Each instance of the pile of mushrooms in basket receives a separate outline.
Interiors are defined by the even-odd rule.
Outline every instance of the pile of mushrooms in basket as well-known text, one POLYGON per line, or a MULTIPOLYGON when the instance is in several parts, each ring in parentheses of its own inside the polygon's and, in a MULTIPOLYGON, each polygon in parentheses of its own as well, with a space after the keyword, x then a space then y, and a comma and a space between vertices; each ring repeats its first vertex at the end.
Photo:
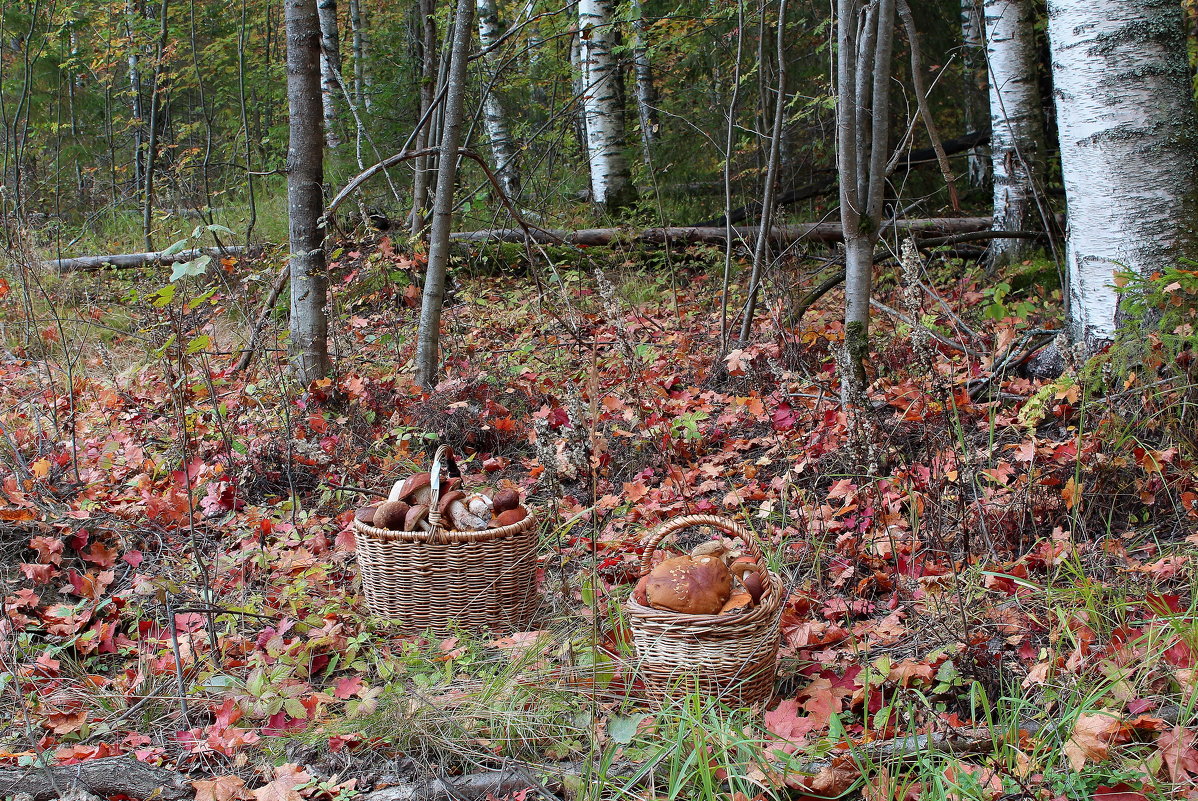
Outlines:
POLYGON ((724 542, 712 541, 697 546, 687 555, 670 558, 661 562, 640 579, 633 592, 633 599, 639 604, 658 609, 697 615, 734 614, 756 607, 768 585, 761 565, 752 557, 731 549, 724 542))
MULTIPOLYGON (((465 492, 462 488, 462 478, 454 477, 444 481, 437 507, 442 527, 457 531, 479 531, 512 525, 526 519, 528 512, 516 490, 502 489, 491 495, 482 492, 465 492)), ((355 516, 358 521, 376 528, 397 531, 430 531, 429 515, 433 496, 430 472, 422 472, 411 475, 398 491, 397 499, 358 509, 355 516)))

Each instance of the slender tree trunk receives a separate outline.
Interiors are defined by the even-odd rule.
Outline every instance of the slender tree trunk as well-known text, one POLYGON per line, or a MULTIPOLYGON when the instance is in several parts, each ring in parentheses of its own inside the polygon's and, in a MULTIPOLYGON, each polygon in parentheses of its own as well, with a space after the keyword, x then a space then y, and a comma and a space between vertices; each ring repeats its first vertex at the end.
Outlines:
POLYGON ((336 0, 317 0, 318 4, 320 39, 320 69, 322 108, 326 142, 330 150, 338 147, 342 140, 337 126, 343 101, 340 78, 341 72, 340 39, 336 0))
POLYGON ((354 63, 354 78, 353 89, 357 105, 368 113, 372 111, 373 102, 372 91, 372 78, 367 66, 368 37, 366 32, 361 5, 361 0, 349 0, 349 10, 352 33, 352 48, 354 63))
POLYGON ((1145 275, 1178 264, 1181 257, 1196 255, 1194 231, 1198 185, 1198 142, 1180 5, 1168 0, 1050 0, 1048 5, 1054 88, 1069 227, 1066 257, 1069 278, 1071 330, 1075 339, 1093 348, 1113 338, 1118 320, 1118 296, 1113 286, 1115 272, 1125 270, 1145 275))
POLYGON ((658 136, 657 104, 658 100, 648 48, 647 26, 641 0, 630 0, 630 9, 633 15, 632 24, 634 34, 632 52, 637 103, 643 159, 646 168, 652 169, 652 152, 658 136))
MULTIPOLYGON (((422 35, 420 47, 421 72, 419 93, 420 99, 420 119, 424 119, 435 99, 437 70, 437 41, 435 13, 435 0, 419 0, 419 10, 422 26, 422 35)), ((413 236, 419 235, 425 228, 425 211, 428 201, 428 191, 435 162, 432 157, 422 157, 416 160, 413 182, 413 204, 410 219, 410 229, 413 236)), ((432 129, 432 121, 430 118, 417 133, 414 149, 422 150, 430 146, 431 141, 429 134, 432 129)))
POLYGON ((572 71, 571 87, 573 96, 576 100, 575 112, 571 116, 572 126, 574 135, 580 149, 583 153, 587 153, 587 141, 585 117, 585 107, 586 83, 582 58, 582 41, 581 30, 571 36, 569 54, 572 71))
MULTIPOLYGON (((960 0, 960 19, 962 38, 962 70, 963 84, 962 107, 965 132, 970 133, 986 126, 990 118, 982 4, 983 0, 960 0)), ((974 147, 969 153, 967 174, 970 185, 974 187, 985 187, 990 175, 990 155, 985 144, 974 147)))
POLYGON ((439 370, 440 318, 445 289, 459 149, 461 139, 469 46, 472 39, 474 0, 457 0, 448 72, 443 133, 440 145, 440 156, 436 190, 434 195, 428 257, 417 340, 416 368, 418 383, 431 388, 436 382, 439 370))
POLYGON ((593 201, 612 213, 632 203, 636 194, 625 153, 625 125, 623 108, 620 102, 620 74, 613 50, 616 39, 614 25, 614 0, 579 0, 580 58, 583 83, 583 106, 593 201))
POLYGON ((490 80, 483 99, 483 121, 489 140, 496 172, 508 197, 514 199, 519 195, 521 186, 516 154, 517 149, 497 90, 501 62, 498 52, 493 49, 503 32, 500 27, 495 0, 477 0, 478 30, 481 45, 487 53, 485 59, 491 71, 490 80))
MULTIPOLYGON (((986 50, 990 67, 991 151, 993 162, 993 189, 994 229, 1000 231, 1023 231, 1033 224, 1037 214, 1035 193, 1043 186, 1045 142, 1038 82, 1033 10, 1029 0, 985 0, 986 50)), ((996 239, 991 245, 991 264, 999 266, 1025 258, 1035 244, 1031 239, 996 239)))
POLYGON ((846 377, 862 387, 866 378, 864 364, 868 351, 868 333, 874 245, 881 229, 889 139, 889 92, 896 0, 838 0, 837 9, 837 163, 839 175, 842 225, 845 239, 846 275, 845 344, 851 375, 846 377))
POLYGON ((154 182, 158 144, 158 136, 163 105, 160 101, 161 87, 161 77, 164 71, 164 50, 167 43, 168 31, 168 16, 169 4, 168 0, 161 0, 159 37, 156 48, 150 103, 149 134, 145 158, 144 190, 143 195, 143 238, 146 251, 153 251, 152 222, 152 213, 154 205, 154 182))
POLYGON ((299 380, 305 384, 327 376, 331 370, 327 338, 327 274, 323 248, 324 230, 319 220, 323 207, 323 140, 321 128, 321 32, 315 0, 285 0, 285 22, 287 34, 287 83, 290 133, 287 170, 291 281, 290 348, 293 367, 299 380))
POLYGON ((142 86, 139 48, 137 44, 137 33, 134 22, 141 13, 134 2, 126 2, 126 29, 129 39, 129 51, 127 56, 134 143, 134 158, 133 163, 135 184, 140 187, 143 181, 144 135, 144 117, 142 99, 142 86))

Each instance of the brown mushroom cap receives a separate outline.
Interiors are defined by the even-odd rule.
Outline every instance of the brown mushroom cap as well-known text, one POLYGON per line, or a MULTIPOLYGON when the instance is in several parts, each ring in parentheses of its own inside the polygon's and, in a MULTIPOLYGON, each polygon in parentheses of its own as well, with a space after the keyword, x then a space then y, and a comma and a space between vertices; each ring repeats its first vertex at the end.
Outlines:
POLYGON ((632 599, 637 603, 643 605, 648 605, 647 592, 647 584, 649 580, 649 575, 645 574, 637 583, 634 588, 632 595, 632 599))
POLYGON ((440 499, 438 505, 438 511, 444 516, 446 516, 451 505, 455 502, 463 501, 467 496, 464 492, 457 490, 452 490, 443 494, 440 499))
POLYGON ((372 525, 378 528, 398 531, 403 529, 405 517, 409 510, 409 505, 403 501, 387 501, 374 508, 372 525))
POLYGON ((762 567, 754 562, 743 562, 739 561, 734 563, 731 569, 751 598, 754 604, 758 603, 766 591, 767 583, 762 567))
POLYGON ((507 510, 501 513, 496 515, 492 522, 493 527, 498 528, 515 524, 525 519, 528 515, 528 510, 521 506, 517 506, 516 508, 507 510))
POLYGON ((732 612, 738 612, 743 610, 747 610, 754 606, 754 602, 749 593, 745 591, 740 591, 732 594, 729 599, 720 610, 720 614, 724 614, 732 612))
POLYGON ((416 504, 426 504, 430 494, 431 475, 427 472, 412 474, 400 488, 398 498, 416 504))
POLYGON ((405 517, 402 530, 407 531, 414 531, 420 523, 428 516, 429 506, 421 504, 417 504, 410 507, 405 517))
POLYGON ((373 525, 374 516, 376 511, 376 507, 370 506, 358 509, 355 513, 355 520, 366 525, 373 525))
POLYGON ((731 574, 721 558, 710 556, 692 557, 688 555, 668 559, 655 566, 649 574, 646 584, 646 596, 650 606, 686 614, 710 615, 719 613, 731 594, 731 574))
POLYGON ((507 489, 501 489, 492 496, 492 506, 493 514, 497 516, 507 511, 520 507, 520 496, 515 490, 507 489))

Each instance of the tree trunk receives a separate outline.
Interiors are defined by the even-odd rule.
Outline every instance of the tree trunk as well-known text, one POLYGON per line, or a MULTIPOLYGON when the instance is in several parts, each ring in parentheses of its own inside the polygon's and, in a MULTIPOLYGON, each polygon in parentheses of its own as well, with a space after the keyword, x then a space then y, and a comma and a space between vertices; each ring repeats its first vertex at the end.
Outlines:
MULTIPOLYGON (((1045 144, 1038 82, 1033 10, 1029 0, 985 0, 986 50, 990 66, 991 150, 993 169, 993 189, 994 229, 1001 231, 1024 231, 1033 225, 1037 214, 1036 193, 1043 185, 1045 144)), ((997 239, 991 245, 991 264, 1000 266, 1026 258, 1035 243, 1027 239, 997 239)))
POLYGON ((127 56, 134 143, 134 181, 137 186, 141 186, 143 181, 144 135, 143 123, 144 117, 142 99, 142 86, 139 55, 135 28, 133 22, 139 13, 136 3, 126 2, 126 28, 129 39, 129 52, 127 56))
POLYGON ((331 370, 327 339, 327 275, 323 248, 324 230, 319 220, 323 207, 323 141, 321 127, 321 35, 316 0, 285 0, 285 22, 287 37, 287 86, 289 110, 289 143, 287 169, 291 286, 290 329, 290 354, 297 377, 305 384, 327 376, 331 370))
POLYGON ((320 76, 322 107, 326 143, 330 149, 338 147, 341 142, 338 126, 338 120, 343 99, 340 80, 341 70, 340 41, 336 0, 317 0, 318 6, 320 45, 320 76))
POLYGON ((633 15, 632 24, 634 34, 632 52, 637 103, 643 159, 646 168, 652 169, 652 152, 658 136, 657 104, 658 100, 648 48, 647 29, 641 0, 630 0, 630 9, 633 15))
POLYGON ((583 106, 592 194, 592 201, 613 213, 635 200, 635 190, 624 151, 625 141, 625 125, 623 109, 620 100, 620 74, 613 49, 616 39, 614 25, 614 0, 579 0, 580 61, 583 84, 583 106))
MULTIPOLYGON (((435 12, 435 0, 419 0, 418 11, 421 21, 422 37, 420 47, 421 70, 420 83, 420 119, 424 119, 435 100, 437 65, 437 42, 435 12)), ((422 157, 416 161, 413 180, 413 201, 410 219, 410 229, 412 236, 418 236, 424 229, 429 187, 435 162, 432 157, 422 157)), ((422 150, 430 146, 429 133, 432 127, 432 120, 428 119, 417 133, 414 145, 416 150, 422 150)))
POLYGON ((422 296, 422 303, 417 340, 416 369, 418 383, 431 388, 436 382, 439 369, 439 342, 441 309, 444 296, 460 142, 461 138, 469 45, 472 38, 474 0, 457 0, 447 82, 444 122, 429 242, 429 253, 422 296))
POLYGON ((353 89, 356 103, 367 112, 372 111, 373 104, 371 75, 366 66, 368 43, 361 7, 361 0, 350 0, 349 5, 350 22, 352 31, 352 48, 354 63, 354 78, 353 89))
POLYGON ((1195 254, 1193 227, 1198 176, 1198 149, 1195 118, 1180 6, 1169 0, 1050 0, 1048 5, 1054 88, 1069 225, 1066 259, 1069 281, 1071 334, 1091 349, 1113 338, 1116 329, 1118 298, 1113 286, 1115 271, 1129 270, 1144 275, 1178 264, 1180 257, 1195 254))
POLYGON ((840 186, 841 216, 846 252, 846 273, 845 344, 851 375, 844 376, 846 387, 850 380, 862 386, 866 378, 864 363, 868 350, 868 332, 874 244, 881 228, 889 141, 889 90, 896 0, 837 0, 837 162, 840 186))
MULTIPOLYGON (((969 132, 984 129, 990 117, 982 0, 960 0, 960 18, 962 38, 962 68, 963 86, 962 105, 964 128, 969 132)), ((990 156, 986 144, 979 144, 969 153, 967 176, 971 187, 984 187, 990 176, 990 156)))
POLYGON ((168 35, 168 20, 169 0, 161 0, 159 37, 156 48, 150 102, 149 134, 145 157, 145 170, 143 190, 143 239, 146 251, 154 251, 152 232, 152 215, 154 204, 154 181, 157 157, 159 128, 162 105, 160 101, 161 79, 166 67, 163 61, 168 35))
POLYGON ((489 84, 486 88, 483 100, 483 121, 490 143, 495 172, 499 178, 508 197, 514 199, 520 194, 520 178, 516 155, 516 146, 497 89, 499 85, 499 73, 501 62, 498 51, 494 49, 499 38, 503 32, 500 27, 495 0, 477 0, 478 29, 481 46, 486 52, 485 59, 491 72, 489 84))

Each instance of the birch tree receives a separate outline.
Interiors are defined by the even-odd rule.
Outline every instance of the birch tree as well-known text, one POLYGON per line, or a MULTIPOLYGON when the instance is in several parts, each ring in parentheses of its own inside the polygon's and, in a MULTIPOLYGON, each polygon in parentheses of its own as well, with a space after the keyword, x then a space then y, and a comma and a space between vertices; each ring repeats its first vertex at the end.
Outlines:
MULTIPOLYGON (((999 231, 1024 231, 1034 224, 1037 214, 1036 193, 1043 183, 1045 145, 1034 33, 1034 12, 1029 0, 986 0, 984 9, 987 59, 990 70, 991 155, 992 159, 994 230, 999 231)), ((1032 239, 995 239, 991 244, 991 264, 998 266, 1025 258, 1033 246, 1032 239)))
POLYGON ((428 256, 417 339, 416 368, 418 383, 429 388, 436 383, 439 367, 440 316, 444 297, 459 149, 461 141, 469 45, 472 39, 474 0, 457 0, 447 76, 443 131, 440 143, 439 165, 433 203, 428 256))
POLYGON ((353 90, 355 103, 369 113, 373 108, 372 78, 366 63, 368 44, 368 39, 360 0, 349 0, 349 11, 352 36, 352 48, 354 73, 353 90))
MULTIPOLYGON (((962 43, 961 53, 963 80, 962 110, 965 133, 971 133, 985 126, 990 118, 982 0, 960 0, 960 20, 962 43)), ((990 174, 990 158, 986 145, 978 145, 969 151, 967 175, 970 185, 976 187, 985 186, 990 174)))
POLYGON ((657 108, 658 99, 649 52, 646 21, 641 0, 630 0, 633 33, 632 60, 635 79, 635 91, 639 122, 643 161, 647 168, 652 168, 652 153, 657 137, 657 108))
POLYGON ((1118 297, 1113 286, 1115 271, 1128 270, 1144 275, 1176 264, 1182 255, 1195 255, 1194 228, 1198 162, 1195 118, 1180 5, 1170 0, 1048 0, 1049 32, 1063 176, 1068 210, 1067 266, 1069 282, 1071 335, 1091 350, 1114 337, 1118 315, 1118 297))
POLYGON ((495 0, 477 0, 478 27, 480 42, 485 54, 484 58, 491 72, 483 100, 483 120, 493 158, 496 174, 509 198, 516 198, 520 192, 520 179, 516 155, 516 145, 497 90, 501 62, 497 48, 498 39, 502 34, 495 0))
POLYGON ((322 106, 326 143, 331 150, 341 144, 337 125, 342 101, 340 41, 337 6, 336 0, 317 0, 318 6, 320 41, 320 75, 322 106))
POLYGON ((862 385, 865 380, 864 360, 868 352, 868 334, 874 246, 881 230, 889 138, 891 68, 896 0, 837 0, 837 70, 836 137, 841 219, 844 234, 846 267, 845 347, 852 375, 844 377, 862 385))
POLYGON ((580 68, 583 85, 583 109, 592 198, 595 203, 613 212, 631 203, 636 197, 625 152, 625 120, 620 98, 620 74, 613 49, 616 38, 614 24, 614 0, 579 0, 580 68))
POLYGON ((284 12, 287 41, 287 88, 289 115, 289 141, 287 167, 291 292, 290 319, 290 352, 294 371, 304 384, 327 376, 331 369, 327 341, 327 275, 323 248, 324 230, 319 221, 323 208, 323 144, 321 127, 320 30, 316 0, 286 0, 284 12))

